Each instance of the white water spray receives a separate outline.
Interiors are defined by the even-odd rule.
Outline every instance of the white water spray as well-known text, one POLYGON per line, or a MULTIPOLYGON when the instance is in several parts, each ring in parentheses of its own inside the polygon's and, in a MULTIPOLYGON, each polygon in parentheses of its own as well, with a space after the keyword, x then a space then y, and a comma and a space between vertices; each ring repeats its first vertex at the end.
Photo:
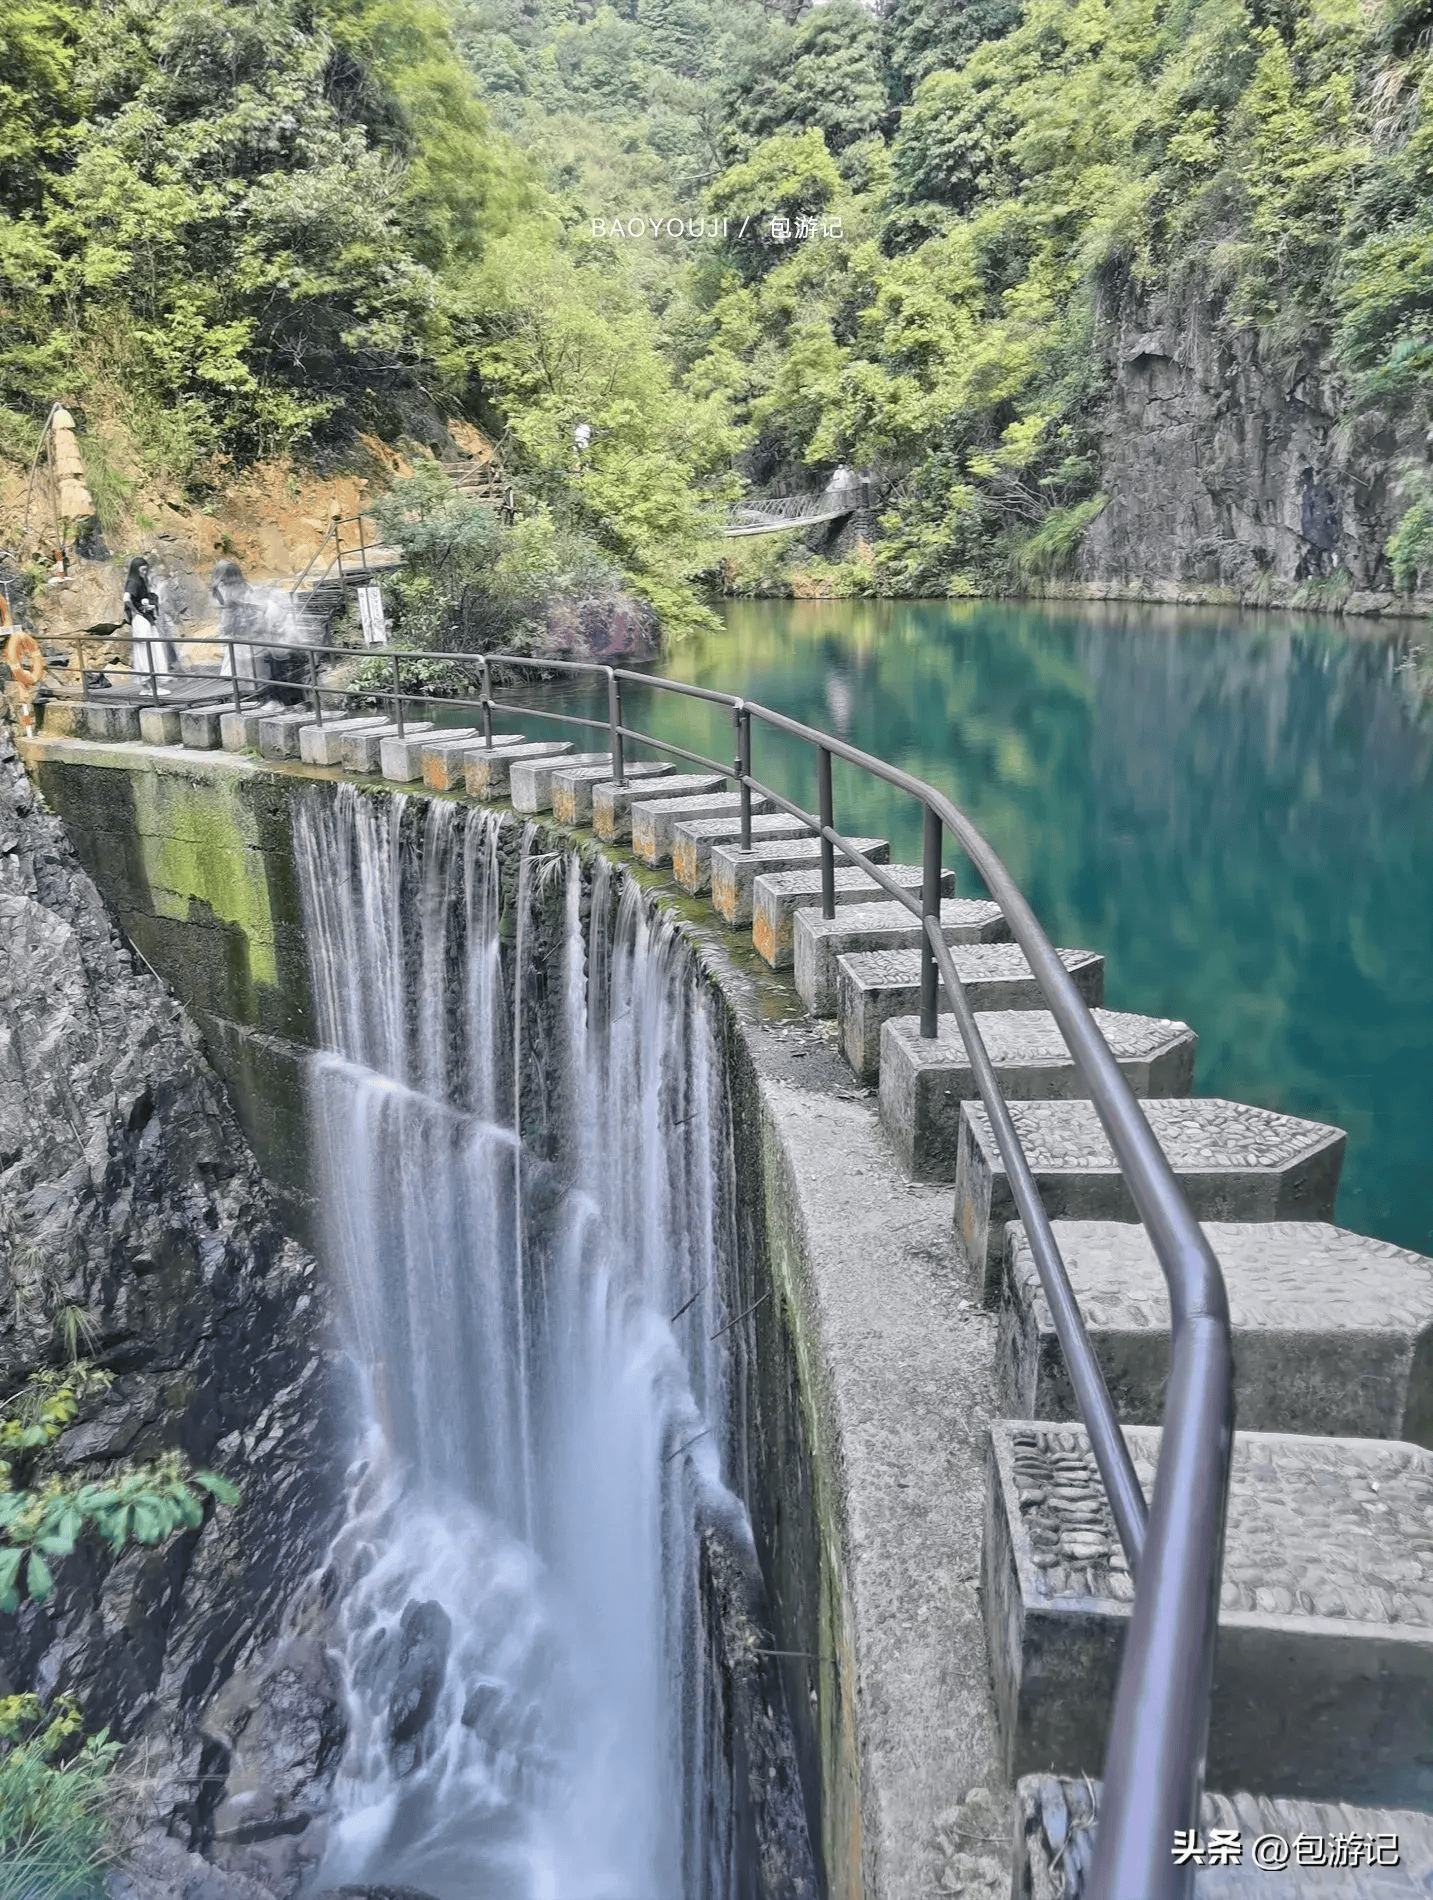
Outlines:
POLYGON ((726 1286, 734 1247, 732 1168, 724 1080, 707 998, 677 932, 650 919, 638 889, 599 865, 588 886, 575 856, 538 857, 533 836, 451 803, 377 802, 343 787, 301 799, 294 835, 321 1041, 312 1087, 328 1258, 341 1278, 368 1421, 347 1522, 331 1557, 351 1732, 336 1791, 338 1819, 318 1883, 401 1881, 450 1900, 723 1900, 733 1890, 731 1797, 723 1755, 709 1734, 708 1651, 700 1600, 698 1524, 741 1517, 721 1477, 731 1438, 726 1286), (520 852, 505 974, 501 910, 503 844, 520 852))

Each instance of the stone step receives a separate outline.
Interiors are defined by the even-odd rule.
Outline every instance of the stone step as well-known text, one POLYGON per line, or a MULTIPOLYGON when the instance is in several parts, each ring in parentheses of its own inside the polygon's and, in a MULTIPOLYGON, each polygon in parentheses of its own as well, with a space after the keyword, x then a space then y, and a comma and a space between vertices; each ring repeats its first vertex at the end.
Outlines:
MULTIPOLYGON (((866 1083, 876 1081, 880 1060, 880 1030, 884 1020, 919 1012, 921 952, 919 948, 869 951, 841 955, 837 960, 837 1010, 843 1049, 856 1074, 866 1083)), ((952 957, 973 1008, 978 1011, 1039 1010, 1046 1004, 1023 951, 1013 942, 956 946, 952 957)), ((1104 958, 1087 950, 1065 949, 1058 952, 1084 1001, 1093 1009, 1103 1004, 1104 958)), ((945 1014, 950 1007, 943 983, 937 989, 938 1008, 945 1014)))
MULTIPOLYGON (((1208 1784, 1262 1794, 1402 1807, 1433 1803, 1433 1454, 1420 1447, 1386 1441, 1237 1432, 1234 1441, 1207 1769, 1208 1784)), ((1082 1427, 1006 1420, 991 1424, 983 1568, 983 1604, 1004 1767, 1011 1777, 1048 1769, 1067 1776, 1100 1773, 1113 1693, 1133 1592, 1082 1427)), ((1150 1493, 1161 1434, 1155 1427, 1127 1426, 1124 1431, 1140 1481, 1150 1493)))
MULTIPOLYGON (((741 822, 724 817, 681 821, 674 828, 672 854, 674 878, 681 888, 697 896, 710 888, 712 849, 717 845, 740 844, 741 822)), ((751 835, 754 840, 767 843, 812 836, 811 828, 789 813, 765 812, 752 818, 751 835)))
POLYGON ((392 723, 383 715, 370 713, 337 717, 327 716, 322 725, 315 723, 301 728, 299 734, 299 756, 302 762, 318 766, 338 766, 344 762, 344 747, 348 737, 366 730, 378 730, 392 723))
POLYGON ((221 742, 221 721, 225 713, 233 710, 231 699, 200 705, 183 707, 179 710, 180 742, 186 749, 205 750, 219 749, 221 742))
MULTIPOLYGON (((818 1017, 835 1016, 838 1002, 838 957, 847 953, 920 947, 923 927, 918 918, 895 900, 839 909, 836 918, 824 919, 818 910, 798 912, 794 928, 795 979, 797 990, 808 1010, 818 1017)), ((942 932, 948 944, 1009 941, 1011 932, 997 904, 985 899, 949 898, 941 903, 942 932)))
MULTIPOLYGON (((1249 1223, 1207 1222, 1203 1228, 1223 1272, 1231 1309, 1236 1419, 1250 1431, 1397 1439, 1433 1447, 1433 1260, 1316 1220, 1249 1223)), ((1119 1417, 1133 1423, 1157 1425, 1163 1417, 1169 1362, 1169 1298, 1163 1274, 1143 1226, 1113 1222, 1057 1221, 1053 1232, 1119 1417)), ((1001 1409, 1009 1416, 1059 1421, 1078 1417, 1063 1358, 1022 1222, 1006 1228, 997 1356, 1001 1409)))
POLYGON ((508 747, 470 751, 464 753, 464 785, 469 796, 488 802, 507 797, 509 790, 509 774, 513 764, 526 760, 558 760, 573 754, 571 741, 539 741, 508 747))
MULTIPOLYGON (((401 738, 395 729, 379 741, 379 768, 385 780, 397 783, 411 783, 423 777, 423 761, 426 751, 449 747, 472 747, 483 743, 483 736, 476 728, 448 728, 435 725, 423 731, 408 723, 401 738)), ((513 735, 495 735, 495 745, 512 746, 521 742, 513 735)))
MULTIPOLYGON (((1144 1101, 1143 1111, 1196 1218, 1239 1222, 1332 1219, 1345 1145, 1343 1130, 1253 1106, 1214 1098, 1144 1101)), ((1012 1102, 1011 1117, 1049 1218, 1135 1221, 1135 1208, 1092 1104, 1082 1101, 1012 1102)), ((986 1111, 979 1102, 962 1104, 955 1191, 955 1235, 985 1305, 998 1302, 1005 1224, 1018 1216, 986 1111)))
MULTIPOLYGON (((1201 1803, 1193 1885, 1195 1900, 1406 1900, 1424 1900, 1433 1890, 1433 1816, 1407 1808, 1355 1807, 1342 1802, 1303 1801, 1244 1793, 1204 1795, 1201 1803)), ((1089 1891, 1102 1788, 1094 1779, 1065 1780, 1051 1774, 1022 1777, 1016 1786, 1014 1876, 1009 1891, 1021 1900, 1082 1900, 1089 1891)))
MULTIPOLYGON (((675 828, 682 822, 721 819, 739 821, 741 794, 720 792, 702 796, 643 798, 633 804, 631 811, 631 834, 633 855, 651 867, 659 868, 673 858, 675 828)), ((767 797, 753 794, 751 804, 752 813, 764 814, 771 808, 767 797)))
MULTIPOLYGON (((632 833, 631 809, 635 796, 640 795, 642 787, 632 783, 633 771, 628 767, 628 781, 620 785, 610 780, 594 786, 592 794, 592 827, 598 838, 607 843, 622 843, 630 841, 632 833)), ((724 775, 710 773, 673 774, 664 780, 662 791, 664 796, 677 797, 709 795, 721 792, 728 782, 724 775)))
MULTIPOLYGON (((752 935, 757 950, 773 969, 791 968, 794 961, 794 918, 799 910, 814 907, 819 917, 822 881, 820 869, 800 869, 759 874, 752 889, 752 935)), ((884 888, 856 866, 837 865, 834 876, 834 897, 837 908, 865 904, 884 888)), ((897 885, 918 894, 922 888, 923 872, 919 865, 887 865, 888 873, 897 885)), ((942 871, 942 895, 953 895, 954 872, 942 871)))
POLYGON ((239 711, 228 710, 220 715, 220 739, 223 749, 236 752, 257 748, 259 727, 263 720, 286 710, 285 704, 277 699, 252 705, 246 705, 239 711))
MULTIPOLYGON (((809 835, 763 841, 743 850, 739 842, 713 846, 710 873, 713 905, 730 928, 749 926, 754 922, 754 888, 756 877, 787 871, 804 871, 820 864, 821 840, 809 835)), ((890 861, 889 841, 876 838, 854 838, 850 842, 868 858, 885 866, 890 861)))
MULTIPOLYGON (((594 790, 600 783, 611 782, 612 755, 588 755, 589 763, 560 766, 552 778, 551 807, 556 822, 573 827, 592 825, 594 790)), ((668 762, 648 762, 623 765, 626 778, 639 780, 672 779, 675 768, 668 762)))
POLYGON ((466 762, 478 753, 516 752, 523 744, 522 735, 493 733, 490 745, 480 734, 474 741, 466 738, 452 742, 440 727, 429 735, 420 749, 420 774, 425 790, 447 791, 466 787, 466 762))
POLYGON ((318 724, 311 709, 285 710, 261 719, 258 724, 258 749, 262 757, 278 760, 299 759, 301 734, 305 726, 318 724))
MULTIPOLYGON (((955 1182, 962 1103, 979 1099, 974 1073, 953 1015, 938 1016, 936 1036, 923 1039, 918 1016, 892 1017, 882 1026, 879 1068, 880 1118, 904 1168, 913 1180, 955 1182)), ((976 1021, 1003 1095, 1010 1101, 1084 1098, 1088 1089, 1049 1010, 1005 1010, 979 1013, 976 1021)), ((1185 1023, 1099 1008, 1092 1015, 1133 1091, 1142 1098, 1187 1096, 1192 1085, 1197 1037, 1185 1023)))
POLYGON ((153 745, 176 745, 181 743, 182 708, 174 705, 148 705, 140 708, 138 719, 139 738, 145 743, 153 745))
MULTIPOLYGON (((342 743, 342 763, 347 770, 367 775, 375 775, 381 773, 381 750, 383 741, 389 737, 400 736, 397 722, 390 719, 376 727, 367 727, 345 734, 342 743)), ((405 718, 402 736, 415 736, 431 733, 434 729, 433 721, 411 720, 405 718)))
POLYGON ((580 767, 601 767, 606 773, 611 771, 611 752, 568 753, 565 757, 538 756, 515 762, 509 773, 509 797, 515 810, 526 815, 533 815, 551 808, 553 777, 558 770, 568 771, 580 767))
POLYGON ((85 736, 94 741, 113 743, 137 742, 140 737, 139 704, 132 700, 92 700, 83 707, 83 729, 85 736))

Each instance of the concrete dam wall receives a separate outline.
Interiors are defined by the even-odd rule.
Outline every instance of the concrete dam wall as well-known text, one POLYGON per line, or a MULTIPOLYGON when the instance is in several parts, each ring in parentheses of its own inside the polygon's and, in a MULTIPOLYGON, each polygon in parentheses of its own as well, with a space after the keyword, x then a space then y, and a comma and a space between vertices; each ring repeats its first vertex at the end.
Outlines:
MULTIPOLYGON (((975 1593, 982 1501, 983 1419, 990 1407, 990 1331, 947 1272, 948 1196, 902 1179, 865 1094, 783 985, 755 963, 618 849, 602 854, 573 832, 441 797, 342 787, 333 772, 230 755, 40 739, 30 753, 34 775, 133 944, 192 1012, 257 1154, 299 1233, 331 1264, 335 1130, 316 1109, 315 1073, 346 1089, 331 980, 399 931, 409 1014, 447 988, 475 942, 470 878, 480 858, 490 866, 491 943, 507 998, 522 990, 526 1042, 487 1059, 527 1067, 523 1152, 564 1167, 593 1132, 640 1147, 640 1131, 620 1128, 612 1097, 552 1094, 573 1068, 572 1009, 585 1007, 602 960, 661 956, 677 993, 700 998, 680 1035, 707 1024, 728 1142, 730 1243, 689 1289, 691 1260, 673 1260, 665 1319, 693 1297, 723 1369, 695 1376, 723 1386, 721 1417, 676 1433, 669 1472, 684 1473, 709 1437, 758 1559, 754 1578, 728 1562, 732 1540, 703 1534, 691 1562, 719 1635, 714 1655, 682 1665, 706 1682, 703 1724, 729 1738, 718 1782, 728 1818, 704 1851, 743 1859, 738 1893, 864 1895, 914 1895, 932 1884, 937 1819, 993 1771, 995 1724, 975 1593), (370 856, 392 851, 370 893, 388 912, 348 918, 318 981, 314 932, 334 839, 367 830, 370 856), (436 937, 435 906, 468 919, 436 937)), ((593 1185, 614 1172, 588 1158, 593 1185)))

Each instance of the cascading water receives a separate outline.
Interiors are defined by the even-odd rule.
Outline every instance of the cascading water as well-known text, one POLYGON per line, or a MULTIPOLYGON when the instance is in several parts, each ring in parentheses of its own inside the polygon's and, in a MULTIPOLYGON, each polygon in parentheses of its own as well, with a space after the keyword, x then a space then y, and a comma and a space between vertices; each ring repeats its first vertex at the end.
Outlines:
POLYGON ((317 1882, 399 1880, 449 1900, 723 1900, 744 1890, 730 1770, 719 1742, 699 1565, 704 1526, 750 1541, 743 1513, 722 1480, 731 1447, 733 1183, 725 1086, 707 997, 679 935, 650 918, 636 886, 599 864, 588 883, 575 856, 538 856, 533 832, 450 803, 370 799, 342 787, 299 799, 295 848, 322 1045, 311 1084, 328 1256, 341 1279, 367 1422, 347 1519, 329 1563, 350 1721, 330 1846, 317 1882))

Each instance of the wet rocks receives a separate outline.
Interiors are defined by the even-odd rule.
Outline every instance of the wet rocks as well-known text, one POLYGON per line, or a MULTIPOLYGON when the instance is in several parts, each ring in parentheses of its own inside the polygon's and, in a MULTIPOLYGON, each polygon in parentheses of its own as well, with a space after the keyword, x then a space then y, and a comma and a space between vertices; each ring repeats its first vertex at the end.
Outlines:
POLYGON ((389 1740, 395 1751, 416 1741, 433 1716, 444 1677, 452 1632, 451 1620, 437 1601, 407 1604, 400 1625, 397 1675, 389 1704, 389 1740))
MULTIPOLYGON (((210 1846, 214 1812, 224 1805, 232 1738, 209 1731, 211 1709, 236 1671, 263 1673, 301 1582, 327 1538, 326 1511, 338 1494, 324 1418, 332 1413, 329 1358, 314 1262, 278 1226, 271 1199, 184 1013, 152 973, 137 967, 55 820, 43 811, 9 744, 0 734, 0 929, 7 974, 0 1015, 0 1394, 15 1391, 36 1367, 62 1365, 74 1349, 106 1368, 114 1383, 64 1434, 58 1454, 69 1470, 101 1478, 120 1459, 144 1461, 175 1450, 236 1480, 244 1495, 239 1508, 207 1513, 203 1527, 159 1548, 134 1548, 113 1562, 89 1541, 57 1566, 54 1599, 0 1618, 0 1694, 29 1688, 76 1694, 93 1729, 104 1727, 145 1755, 157 1833, 182 1835, 184 1851, 210 1846)), ((250 1887, 202 1886, 208 1874, 177 1866, 142 1878, 140 1893, 202 1900, 253 1900, 250 1887)), ((319 1761, 270 1761, 254 1730, 248 1771, 255 1783, 319 1775, 319 1761)))

